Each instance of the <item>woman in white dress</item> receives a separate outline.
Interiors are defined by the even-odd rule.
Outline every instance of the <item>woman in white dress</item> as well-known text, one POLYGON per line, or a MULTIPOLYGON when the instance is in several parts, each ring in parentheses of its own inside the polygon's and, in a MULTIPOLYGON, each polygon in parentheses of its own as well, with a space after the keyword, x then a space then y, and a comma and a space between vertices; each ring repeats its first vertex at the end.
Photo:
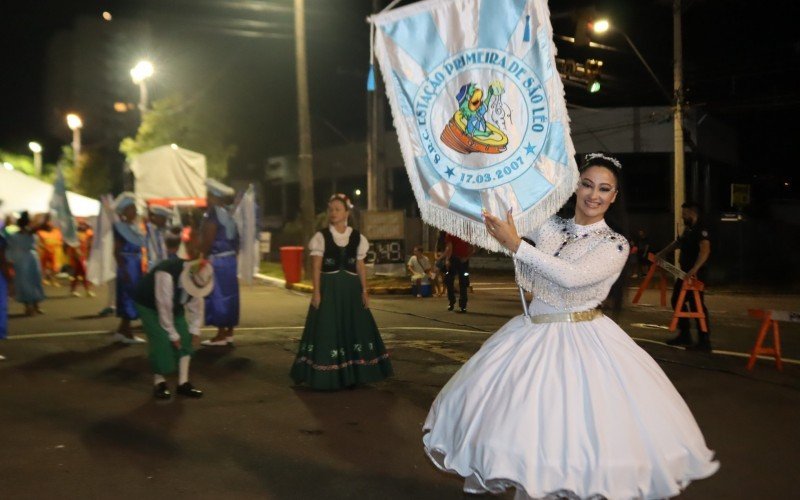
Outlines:
POLYGON ((480 350, 452 377, 435 400, 424 425, 423 447, 436 466, 465 478, 464 492, 473 493, 497 493, 515 487, 517 499, 554 498, 660 499, 675 496, 692 480, 708 477, 719 468, 686 404, 655 361, 610 319, 604 316, 598 307, 621 272, 630 252, 626 239, 609 228, 603 217, 617 198, 621 166, 616 159, 595 152, 581 165, 574 219, 551 218, 528 237, 536 246, 523 241, 516 232, 510 212, 506 221, 485 213, 487 231, 514 255, 517 281, 533 294, 529 319, 521 315, 512 319, 484 343, 480 350))

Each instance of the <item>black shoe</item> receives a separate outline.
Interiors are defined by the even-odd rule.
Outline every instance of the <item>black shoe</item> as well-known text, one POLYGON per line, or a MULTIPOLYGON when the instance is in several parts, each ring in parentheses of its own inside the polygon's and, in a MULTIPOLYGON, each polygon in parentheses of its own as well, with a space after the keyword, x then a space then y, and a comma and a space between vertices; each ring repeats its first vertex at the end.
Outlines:
POLYGON ((674 346, 688 346, 692 345, 692 341, 691 336, 684 333, 679 333, 676 337, 665 342, 667 345, 674 346))
POLYGON ((455 312, 460 313, 467 313, 467 309, 464 307, 461 308, 460 307, 458 311, 455 312))
POLYGON ((154 386, 154 398, 164 400, 170 399, 172 395, 167 386, 166 382, 162 382, 154 386))
POLYGON ((690 345, 686 347, 686 350, 691 351, 710 353, 712 352, 712 347, 709 341, 703 342, 702 341, 695 344, 690 345))
POLYGON ((449 311, 453 311, 454 309, 454 304, 450 304, 447 309, 449 311))
POLYGON ((193 398, 200 398, 204 395, 202 391, 195 388, 189 381, 185 383, 178 386, 176 392, 181 395, 193 398))

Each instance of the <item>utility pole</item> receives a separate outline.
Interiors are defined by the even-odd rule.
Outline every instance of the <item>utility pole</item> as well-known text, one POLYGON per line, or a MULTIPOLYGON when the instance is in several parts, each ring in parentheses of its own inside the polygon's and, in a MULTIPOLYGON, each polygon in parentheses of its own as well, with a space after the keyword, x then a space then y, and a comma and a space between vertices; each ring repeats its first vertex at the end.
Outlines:
MULTIPOLYGON (((311 135, 306 50, 304 0, 294 0, 295 20, 295 42, 296 64, 298 126, 299 138, 298 173, 300 187, 300 204, 303 233, 303 244, 308 243, 314 232, 315 212, 314 187, 312 163, 311 135)), ((310 264, 310 258, 306 267, 308 271, 310 264)))
MULTIPOLYGON (((384 210, 388 208, 387 197, 388 193, 387 172, 385 158, 385 88, 379 74, 378 64, 374 64, 375 78, 375 90, 367 92, 367 210, 384 210)), ((377 13, 381 11, 380 0, 372 0, 372 13, 377 13)))
POLYGON ((683 111, 682 107, 683 101, 683 78, 682 55, 681 0, 673 0, 673 35, 674 57, 673 73, 674 113, 673 123, 674 127, 674 211, 674 237, 678 237, 680 233, 681 207, 685 199, 685 173, 684 162, 685 158, 684 151, 683 111))

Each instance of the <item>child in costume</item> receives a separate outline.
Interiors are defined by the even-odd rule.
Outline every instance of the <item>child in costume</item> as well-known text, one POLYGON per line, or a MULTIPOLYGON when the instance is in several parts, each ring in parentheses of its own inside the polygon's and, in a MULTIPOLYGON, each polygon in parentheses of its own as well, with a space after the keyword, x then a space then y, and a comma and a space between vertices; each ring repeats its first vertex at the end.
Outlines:
POLYGON ((89 226, 85 219, 79 219, 77 228, 78 246, 74 247, 70 246, 65 246, 70 259, 71 266, 73 269, 73 274, 71 286, 71 294, 76 297, 80 296, 77 290, 78 284, 82 282, 87 297, 94 297, 95 293, 91 289, 91 285, 87 278, 87 261, 92 244, 93 232, 89 226))
MULTIPOLYGON (((194 398, 201 398, 203 393, 189 382, 189 368, 193 347, 199 337, 203 319, 204 299, 211 291, 214 285, 213 269, 209 262, 202 259, 186 261, 175 256, 161 261, 137 283, 135 294, 135 305, 148 339, 149 360, 154 374, 154 397, 158 399, 170 399, 171 393, 164 377, 178 371, 178 383, 176 391, 179 395, 194 398)), ((180 243, 180 238, 167 238, 168 246, 176 251, 180 243)))
POLYGON ((13 264, 16 300, 25 305, 25 316, 31 316, 36 313, 43 314, 39 304, 45 297, 42 282, 41 264, 36 249, 36 232, 38 228, 32 226, 28 212, 23 212, 17 221, 18 231, 12 234, 8 234, 8 248, 7 257, 13 264))

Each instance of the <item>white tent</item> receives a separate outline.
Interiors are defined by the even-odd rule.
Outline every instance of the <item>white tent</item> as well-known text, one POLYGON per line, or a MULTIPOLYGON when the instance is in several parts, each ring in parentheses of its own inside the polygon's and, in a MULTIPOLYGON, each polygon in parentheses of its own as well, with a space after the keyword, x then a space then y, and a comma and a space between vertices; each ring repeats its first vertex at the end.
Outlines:
POLYGON ((135 179, 134 193, 141 199, 186 198, 204 199, 206 195, 205 181, 206 177, 206 156, 174 145, 159 147, 139 155, 132 160, 130 167, 135 179))
MULTIPOLYGON (((0 167, 0 199, 2 203, 0 207, 0 213, 20 212, 26 210, 32 214, 49 212, 49 206, 53 191, 53 185, 15 170, 8 170, 0 167)), ((68 191, 67 198, 73 216, 85 217, 96 216, 100 209, 100 202, 94 199, 68 191)))

